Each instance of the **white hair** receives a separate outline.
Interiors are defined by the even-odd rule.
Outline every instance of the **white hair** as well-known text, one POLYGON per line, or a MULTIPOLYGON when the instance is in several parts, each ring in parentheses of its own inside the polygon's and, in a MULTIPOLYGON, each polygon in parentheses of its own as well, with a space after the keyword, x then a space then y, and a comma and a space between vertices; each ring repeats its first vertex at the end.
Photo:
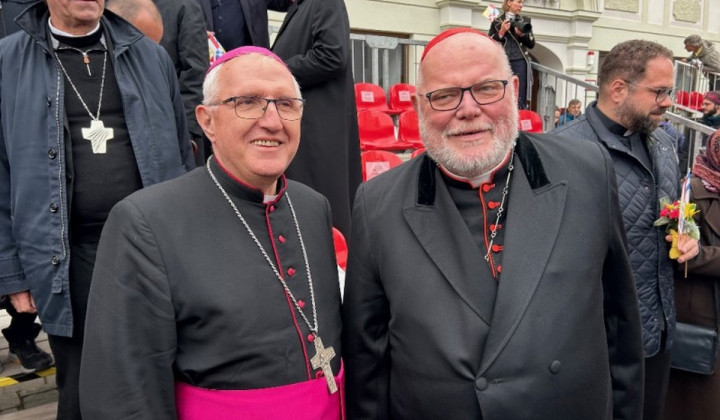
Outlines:
MULTIPOLYGON (((202 86, 203 96, 203 105, 210 105, 220 100, 220 91, 221 87, 219 81, 219 70, 232 59, 216 66, 206 76, 202 86)), ((294 76, 290 74, 292 79, 297 98, 302 98, 300 87, 294 76)), ((259 54, 253 53, 248 54, 253 54, 263 59, 277 63, 276 59, 259 54)))

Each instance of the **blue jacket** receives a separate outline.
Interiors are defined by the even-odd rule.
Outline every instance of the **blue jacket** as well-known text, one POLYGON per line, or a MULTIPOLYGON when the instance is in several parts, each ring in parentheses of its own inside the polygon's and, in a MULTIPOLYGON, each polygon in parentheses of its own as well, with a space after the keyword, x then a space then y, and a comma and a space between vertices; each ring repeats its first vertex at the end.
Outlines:
MULTIPOLYGON (((38 2, 18 17, 17 21, 22 30, 0 41, 0 294, 9 294, 28 290, 32 293, 45 330, 51 335, 72 336, 72 314, 69 290, 69 204, 73 183, 66 171, 66 142, 69 138, 64 106, 64 78, 56 63, 50 41, 47 7, 44 2, 38 2)), ((114 66, 127 126, 143 185, 147 186, 179 176, 194 166, 182 104, 174 68, 165 51, 111 12, 105 11, 101 24, 114 66)))
POLYGON ((586 108, 586 113, 568 124, 556 129, 552 133, 572 139, 588 139, 599 143, 608 150, 614 163, 618 187, 618 194, 628 240, 628 251, 638 296, 643 332, 643 342, 646 358, 659 352, 663 318, 668 329, 667 347, 671 348, 675 327, 675 314, 673 290, 673 267, 668 255, 669 247, 665 239, 665 227, 654 227, 653 223, 659 216, 659 198, 666 196, 673 202, 679 195, 679 181, 678 163, 672 140, 660 127, 649 135, 652 143, 651 156, 653 169, 645 167, 630 151, 627 145, 616 135, 609 131, 603 123, 594 102, 586 108))
POLYGON ((567 112, 563 112, 565 113, 562 113, 558 120, 557 126, 559 126, 564 125, 570 122, 575 120, 576 118, 574 115, 567 112))

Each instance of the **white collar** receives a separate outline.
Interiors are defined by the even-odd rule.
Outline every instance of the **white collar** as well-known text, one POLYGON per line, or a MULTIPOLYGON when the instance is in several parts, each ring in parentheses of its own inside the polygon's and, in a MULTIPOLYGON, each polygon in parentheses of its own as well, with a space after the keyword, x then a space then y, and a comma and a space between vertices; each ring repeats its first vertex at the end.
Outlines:
POLYGON ((92 34, 99 30, 100 26, 100 22, 98 21, 97 26, 87 33, 86 34, 76 35, 63 31, 53 26, 52 22, 50 18, 48 18, 48 23, 52 34, 70 38, 77 38, 87 36, 92 34))

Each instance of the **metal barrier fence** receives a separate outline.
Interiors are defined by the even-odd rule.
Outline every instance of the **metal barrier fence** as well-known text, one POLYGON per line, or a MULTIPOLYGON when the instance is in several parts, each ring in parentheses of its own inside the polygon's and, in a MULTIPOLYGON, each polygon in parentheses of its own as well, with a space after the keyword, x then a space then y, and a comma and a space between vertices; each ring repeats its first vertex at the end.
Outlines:
POLYGON ((351 34, 352 60, 352 65, 354 76, 356 82, 369 82, 381 86, 387 91, 392 84, 401 83, 415 84, 416 80, 417 70, 422 52, 427 42, 386 36, 351 34))
POLYGON ((676 89, 689 92, 694 91, 704 93, 710 90, 716 90, 720 89, 720 73, 708 72, 704 71, 702 63, 694 59, 693 62, 675 61, 675 67, 676 81, 675 85, 676 89))
MULTIPOLYGON (((351 34, 352 58, 352 66, 356 82, 370 82, 383 87, 386 91, 395 83, 406 83, 415 84, 420 57, 427 42, 393 37, 374 35, 351 34)), ((566 107, 571 99, 580 99, 583 109, 598 97, 598 88, 596 84, 570 76, 533 62, 531 65, 536 87, 532 89, 533 96, 528 96, 533 110, 542 117, 544 131, 550 131, 556 126, 555 117, 555 109, 566 107)), ((686 165, 690 165, 701 149, 703 140, 715 130, 696 121, 703 115, 698 110, 675 104, 664 116, 687 140, 688 153, 686 165)), ((720 83, 720 74, 705 72, 695 64, 675 61, 676 89, 690 92, 694 91, 704 93, 708 90, 711 81, 720 83)))
POLYGON ((562 108, 567 106, 570 100, 577 99, 581 101, 582 109, 597 98, 598 87, 594 84, 564 74, 534 62, 532 62, 532 69, 537 75, 538 84, 537 97, 530 102, 535 104, 534 109, 542 118, 544 131, 550 131, 556 126, 555 115, 556 108, 562 108))

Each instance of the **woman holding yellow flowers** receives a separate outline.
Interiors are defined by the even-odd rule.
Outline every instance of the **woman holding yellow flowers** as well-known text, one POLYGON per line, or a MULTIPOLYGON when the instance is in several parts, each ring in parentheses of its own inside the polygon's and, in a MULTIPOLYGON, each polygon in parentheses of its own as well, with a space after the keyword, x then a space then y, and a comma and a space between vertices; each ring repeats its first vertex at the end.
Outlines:
MULTIPOLYGON (((684 273, 680 272, 676 275, 675 286, 675 299, 677 310, 677 321, 714 329, 720 332, 720 321, 718 316, 720 281, 720 130, 714 133, 708 141, 705 154, 698 156, 692 171, 691 188, 691 199, 699 211, 694 217, 700 229, 700 254, 688 262, 688 277, 684 279, 684 273)), ((701 374, 672 369, 665 407, 664 420, 695 420, 720 419, 720 366, 716 365, 712 375, 701 374)))

